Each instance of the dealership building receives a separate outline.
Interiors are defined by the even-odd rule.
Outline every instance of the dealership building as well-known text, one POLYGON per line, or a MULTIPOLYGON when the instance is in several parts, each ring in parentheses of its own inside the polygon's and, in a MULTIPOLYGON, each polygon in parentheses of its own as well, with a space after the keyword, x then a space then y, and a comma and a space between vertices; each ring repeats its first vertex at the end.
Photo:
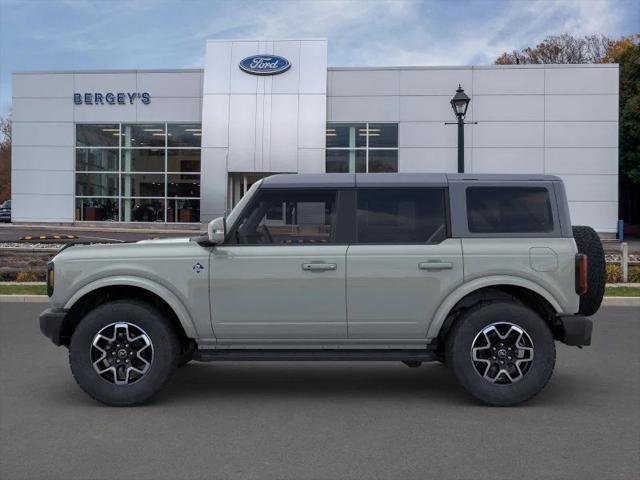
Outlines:
POLYGON ((371 172, 457 172, 457 128, 450 101, 459 84, 471 99, 465 119, 465 171, 472 173, 546 173, 560 176, 565 182, 573 224, 589 224, 604 234, 616 232, 618 213, 618 65, 540 65, 431 67, 328 67, 326 39, 244 40, 208 40, 203 69, 18 72, 13 74, 12 213, 13 222, 86 223, 120 224, 132 222, 163 224, 206 222, 230 209, 257 179, 276 173, 371 172))

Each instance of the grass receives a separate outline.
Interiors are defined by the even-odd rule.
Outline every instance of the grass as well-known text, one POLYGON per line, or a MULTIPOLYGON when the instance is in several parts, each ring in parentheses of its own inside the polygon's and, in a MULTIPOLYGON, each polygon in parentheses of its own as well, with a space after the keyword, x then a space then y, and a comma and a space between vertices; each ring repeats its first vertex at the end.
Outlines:
POLYGON ((12 294, 17 295, 46 295, 46 285, 38 284, 40 285, 0 285, 0 295, 8 295, 12 294))
MULTIPOLYGON (((46 295, 46 285, 8 285, 0 285, 0 294, 35 295, 46 295)), ((605 296, 628 297, 640 297, 640 287, 606 287, 605 296)))
POLYGON ((605 296, 620 297, 640 297, 640 287, 630 287, 623 286, 619 287, 607 287, 605 290, 605 296))

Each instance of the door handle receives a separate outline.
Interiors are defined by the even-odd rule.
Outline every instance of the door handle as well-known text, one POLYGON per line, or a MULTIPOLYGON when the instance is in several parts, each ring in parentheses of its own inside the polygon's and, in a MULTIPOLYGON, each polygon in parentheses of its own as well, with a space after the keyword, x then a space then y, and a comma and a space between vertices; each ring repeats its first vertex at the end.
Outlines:
POLYGON ((302 270, 307 271, 332 271, 337 269, 337 264, 333 263, 302 263, 302 270))
POLYGON ((453 269, 453 262, 431 261, 428 262, 421 262, 418 266, 420 270, 425 270, 432 271, 449 269, 453 269))

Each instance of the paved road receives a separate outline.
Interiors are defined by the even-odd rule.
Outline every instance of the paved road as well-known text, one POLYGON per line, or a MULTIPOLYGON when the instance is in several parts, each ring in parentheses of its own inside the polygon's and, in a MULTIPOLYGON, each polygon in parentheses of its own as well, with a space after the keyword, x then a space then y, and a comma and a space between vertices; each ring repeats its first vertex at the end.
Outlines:
POLYGON ((548 387, 527 406, 505 409, 484 407, 474 402, 457 386, 445 368, 434 363, 412 370, 401 364, 264 363, 192 364, 182 369, 151 406, 123 409, 103 407, 85 396, 74 383, 67 368, 66 351, 55 347, 39 334, 35 319, 43 304, 0 304, 0 478, 5 479, 236 479, 468 479, 475 478, 516 479, 635 479, 640 471, 640 308, 604 308, 596 318, 595 346, 582 350, 559 345, 557 369, 548 387))
MULTIPOLYGON (((139 231, 129 231, 123 232, 104 229, 100 230, 86 230, 70 229, 51 227, 8 227, 0 224, 0 243, 7 242, 14 242, 24 236, 28 236, 37 237, 41 235, 75 235, 79 240, 102 241, 112 240, 131 241, 154 238, 195 236, 200 234, 198 230, 185 230, 181 231, 161 230, 151 232, 139 231)), ((56 241, 56 243, 65 243, 62 241, 56 241)))

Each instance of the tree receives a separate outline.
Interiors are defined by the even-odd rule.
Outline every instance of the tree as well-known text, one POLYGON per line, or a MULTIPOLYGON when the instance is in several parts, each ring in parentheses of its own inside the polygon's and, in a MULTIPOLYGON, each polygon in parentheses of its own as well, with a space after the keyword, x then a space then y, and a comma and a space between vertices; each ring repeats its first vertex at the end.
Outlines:
POLYGON ((620 71, 619 98, 619 163, 620 185, 620 217, 628 222, 640 224, 640 34, 622 38, 618 40, 612 40, 604 36, 594 35, 578 38, 565 34, 558 36, 549 36, 534 48, 527 48, 504 53, 495 60, 495 64, 503 65, 512 64, 596 63, 618 63, 620 71))
POLYGON ((640 225, 640 33, 636 35, 609 42, 607 53, 602 59, 602 63, 618 63, 620 67, 619 116, 619 132, 620 192, 621 196, 620 209, 620 216, 628 222, 640 225))
POLYGON ((625 37, 616 41, 610 41, 606 55, 602 58, 601 63, 616 63, 620 65, 619 117, 620 134, 619 138, 620 158, 620 169, 632 182, 640 187, 640 34, 630 37, 625 37))
POLYGON ((10 119, 0 117, 0 202, 11 198, 11 123, 10 119))
POLYGON ((576 64, 599 63, 606 55, 612 41, 604 35, 591 35, 580 38, 567 34, 556 36, 548 36, 534 48, 529 47, 519 50, 514 50, 510 53, 506 52, 495 60, 495 64, 501 65, 520 64, 576 64))

